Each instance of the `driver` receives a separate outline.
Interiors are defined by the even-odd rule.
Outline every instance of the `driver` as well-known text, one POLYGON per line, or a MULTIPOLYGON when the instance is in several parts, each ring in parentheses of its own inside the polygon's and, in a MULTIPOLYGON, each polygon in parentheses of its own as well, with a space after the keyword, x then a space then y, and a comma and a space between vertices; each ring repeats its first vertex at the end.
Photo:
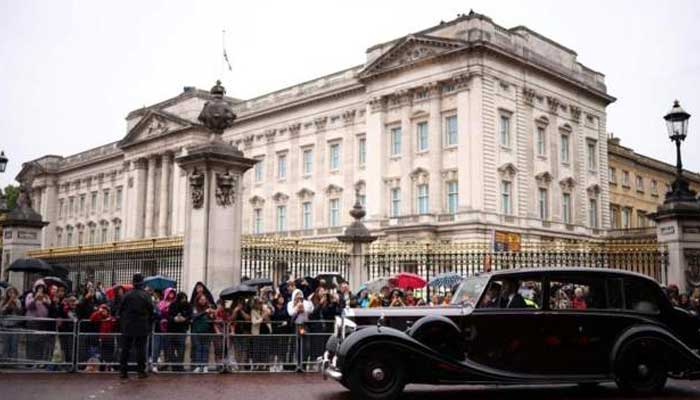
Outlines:
POLYGON ((518 292, 518 286, 516 281, 510 280, 504 280, 500 298, 499 308, 515 309, 520 308, 527 308, 527 305, 523 297, 518 292))

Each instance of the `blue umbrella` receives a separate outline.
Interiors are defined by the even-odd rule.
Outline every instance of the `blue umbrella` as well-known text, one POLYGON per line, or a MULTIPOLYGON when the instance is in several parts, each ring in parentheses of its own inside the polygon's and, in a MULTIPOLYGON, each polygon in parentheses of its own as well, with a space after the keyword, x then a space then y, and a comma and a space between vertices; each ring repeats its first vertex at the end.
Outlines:
POLYGON ((144 279, 144 284, 149 287, 155 290, 163 290, 167 288, 175 287, 176 281, 173 279, 160 275, 151 276, 144 279))
POLYGON ((462 276, 456 273, 452 272, 446 272, 435 277, 430 280, 428 284, 431 287, 444 287, 451 288, 459 284, 463 280, 462 276))

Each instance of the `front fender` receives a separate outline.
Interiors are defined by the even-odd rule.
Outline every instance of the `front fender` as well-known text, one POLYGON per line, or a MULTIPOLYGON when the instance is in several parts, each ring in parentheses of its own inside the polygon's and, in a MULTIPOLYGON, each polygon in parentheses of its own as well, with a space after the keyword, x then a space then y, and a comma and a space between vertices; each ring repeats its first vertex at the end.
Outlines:
POLYGON ((664 356, 668 362, 672 372, 676 372, 694 374, 700 373, 700 356, 678 339, 672 333, 660 326, 646 324, 634 326, 623 332, 617 339, 610 355, 610 360, 611 370, 615 371, 615 363, 623 346, 638 340, 645 339, 651 339, 663 344, 665 351, 664 356))

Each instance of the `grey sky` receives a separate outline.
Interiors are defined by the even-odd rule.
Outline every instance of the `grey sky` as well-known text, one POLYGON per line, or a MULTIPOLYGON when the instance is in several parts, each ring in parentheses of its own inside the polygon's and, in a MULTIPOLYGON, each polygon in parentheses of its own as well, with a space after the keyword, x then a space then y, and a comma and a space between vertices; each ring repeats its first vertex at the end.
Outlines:
POLYGON ((608 130, 622 138, 622 143, 641 153, 675 163, 674 148, 667 138, 662 118, 676 97, 691 115, 690 132, 683 149, 687 168, 700 171, 700 50, 700 1, 676 1, 466 1, 266 1, 58 1, 0 0, 0 147, 11 160, 6 173, 0 175, 0 186, 12 182, 23 162, 47 154, 67 155, 122 138, 126 132, 124 118, 130 110, 177 95, 186 84, 208 89, 221 73, 221 29, 227 29, 227 48, 235 71, 223 77, 230 96, 248 98, 362 63, 368 46, 429 27, 473 8, 506 28, 522 24, 576 51, 581 63, 605 74, 609 92, 619 100, 608 108, 608 130))

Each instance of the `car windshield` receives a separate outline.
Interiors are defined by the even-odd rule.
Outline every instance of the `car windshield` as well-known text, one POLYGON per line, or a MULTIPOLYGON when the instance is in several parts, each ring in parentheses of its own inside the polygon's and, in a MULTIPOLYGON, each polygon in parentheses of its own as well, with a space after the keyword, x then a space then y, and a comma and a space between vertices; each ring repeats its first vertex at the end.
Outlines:
POLYGON ((475 277, 465 278, 456 291, 452 299, 452 304, 459 305, 470 305, 474 308, 480 297, 488 282, 489 278, 488 276, 473 276, 475 277))

